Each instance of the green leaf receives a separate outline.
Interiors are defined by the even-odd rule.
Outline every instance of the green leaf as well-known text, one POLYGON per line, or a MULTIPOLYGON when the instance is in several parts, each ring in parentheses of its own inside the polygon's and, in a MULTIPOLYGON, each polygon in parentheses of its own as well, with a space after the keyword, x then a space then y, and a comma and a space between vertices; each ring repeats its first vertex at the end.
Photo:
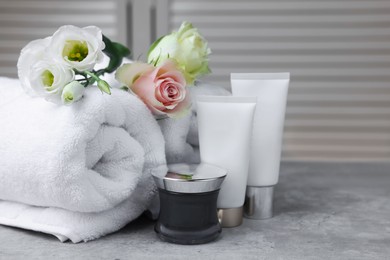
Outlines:
POLYGON ((181 175, 183 179, 188 180, 192 180, 193 176, 192 175, 184 174, 179 174, 181 175))
POLYGON ((130 55, 130 51, 128 48, 121 44, 116 42, 112 42, 110 39, 103 35, 103 41, 105 44, 105 48, 103 51, 110 59, 108 66, 105 68, 105 72, 111 73, 113 72, 121 65, 123 57, 129 56, 130 55))
POLYGON ((109 56, 115 55, 115 50, 113 46, 112 41, 104 35, 103 36, 103 41, 105 44, 105 49, 102 51, 109 56))
POLYGON ((193 176, 189 174, 182 173, 168 172, 165 177, 174 179, 185 180, 192 180, 193 178, 193 176))
POLYGON ((125 46, 117 42, 112 42, 113 46, 115 49, 117 54, 123 57, 126 57, 130 55, 130 50, 125 46))

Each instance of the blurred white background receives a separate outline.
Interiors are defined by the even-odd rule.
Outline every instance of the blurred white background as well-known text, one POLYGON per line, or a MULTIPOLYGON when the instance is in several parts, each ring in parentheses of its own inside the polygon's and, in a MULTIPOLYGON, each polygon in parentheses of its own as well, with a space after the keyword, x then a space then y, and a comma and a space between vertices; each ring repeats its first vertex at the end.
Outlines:
POLYGON ((79 0, 0 0, 0 76, 16 77, 16 62, 21 48, 31 40, 50 36, 60 25, 71 24, 80 26, 95 25, 100 27, 106 35, 129 46, 135 59, 144 59, 149 45, 157 37, 178 28, 183 20, 191 21, 208 40, 213 53, 210 64, 213 74, 203 79, 229 88, 229 76, 231 72, 291 72, 292 76, 289 94, 285 126, 283 160, 326 161, 390 161, 390 1, 366 0, 156 0, 79 0))

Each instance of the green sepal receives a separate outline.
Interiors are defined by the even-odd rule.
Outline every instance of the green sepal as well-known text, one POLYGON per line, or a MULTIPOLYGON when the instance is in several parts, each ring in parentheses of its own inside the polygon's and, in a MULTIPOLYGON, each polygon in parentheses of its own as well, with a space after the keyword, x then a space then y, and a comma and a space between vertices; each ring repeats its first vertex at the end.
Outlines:
POLYGON ((125 91, 129 91, 129 88, 126 86, 121 86, 120 89, 125 91))
POLYGON ((154 42, 152 44, 149 49, 147 53, 148 58, 150 54, 159 43, 165 36, 162 36, 159 38, 154 42))

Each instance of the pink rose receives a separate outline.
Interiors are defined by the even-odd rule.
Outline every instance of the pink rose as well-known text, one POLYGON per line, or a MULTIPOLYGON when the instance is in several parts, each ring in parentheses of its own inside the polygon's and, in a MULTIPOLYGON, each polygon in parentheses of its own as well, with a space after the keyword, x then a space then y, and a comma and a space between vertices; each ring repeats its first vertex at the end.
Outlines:
POLYGON ((155 67, 149 64, 140 63, 126 64, 117 70, 116 78, 123 83, 146 104, 153 114, 157 116, 162 116, 177 117, 186 113, 190 107, 190 99, 187 92, 185 79, 181 71, 177 68, 175 63, 171 60, 167 60, 159 66, 155 67))

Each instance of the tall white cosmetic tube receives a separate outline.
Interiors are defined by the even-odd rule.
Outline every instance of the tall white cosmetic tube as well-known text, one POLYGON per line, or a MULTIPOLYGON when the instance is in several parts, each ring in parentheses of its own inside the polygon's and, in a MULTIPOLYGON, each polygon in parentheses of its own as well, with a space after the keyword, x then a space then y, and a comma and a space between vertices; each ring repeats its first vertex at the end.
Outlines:
POLYGON ((207 96, 199 96, 197 99, 197 113, 199 133, 199 141, 201 162, 218 166, 227 170, 227 176, 221 187, 217 202, 218 212, 221 222, 222 227, 232 227, 241 225, 243 214, 243 207, 248 174, 250 154, 250 146, 253 124, 253 118, 255 110, 257 97, 207 96))
POLYGON ((264 219, 272 217, 273 193, 274 186, 278 183, 279 176, 280 162, 283 130, 290 74, 288 73, 232 73, 231 78, 232 90, 233 96, 257 96, 257 103, 253 126, 252 146, 245 205, 245 216, 249 218, 258 219, 264 219))

